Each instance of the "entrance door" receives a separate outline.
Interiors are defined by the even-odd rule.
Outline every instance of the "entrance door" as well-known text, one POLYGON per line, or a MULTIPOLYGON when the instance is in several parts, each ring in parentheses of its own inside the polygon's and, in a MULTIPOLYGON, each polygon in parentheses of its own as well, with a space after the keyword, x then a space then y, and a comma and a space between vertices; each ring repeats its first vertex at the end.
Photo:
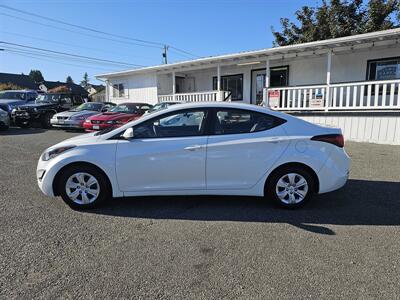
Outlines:
MULTIPOLYGON (((266 74, 265 68, 260 70, 252 70, 252 104, 256 104, 258 105, 262 103, 263 99, 263 90, 265 86, 266 74)), ((289 66, 281 66, 277 67, 270 68, 270 87, 281 87, 288 86, 289 80, 289 66)))

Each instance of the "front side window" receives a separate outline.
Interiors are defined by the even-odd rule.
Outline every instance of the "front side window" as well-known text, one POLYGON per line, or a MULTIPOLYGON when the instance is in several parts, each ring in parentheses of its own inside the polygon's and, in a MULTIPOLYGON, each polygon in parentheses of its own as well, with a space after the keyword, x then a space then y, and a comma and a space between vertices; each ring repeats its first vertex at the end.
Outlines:
POLYGON ((123 97, 125 96, 124 85, 121 83, 117 84, 114 84, 113 87, 113 97, 118 98, 123 97))
POLYGON ((173 137, 177 137, 198 136, 203 134, 204 129, 205 111, 187 111, 183 112, 175 113, 167 116, 163 116, 147 121, 133 128, 135 138, 154 138, 173 137))
MULTIPOLYGON (((243 74, 237 74, 239 75, 235 75, 223 76, 221 78, 221 89, 225 91, 230 91, 231 93, 231 100, 235 101, 242 100, 243 100, 243 74)), ((217 77, 213 77, 213 89, 217 91, 217 77)))
POLYGON ((391 59, 384 59, 369 61, 367 68, 367 80, 385 80, 400 79, 400 58, 395 58, 391 59))
POLYGON ((280 119, 276 117, 261 113, 251 111, 235 109, 225 109, 221 110, 216 110, 216 117, 214 129, 214 134, 218 135, 225 134, 231 134, 250 133, 262 131, 270 129, 284 123, 284 120, 280 119))

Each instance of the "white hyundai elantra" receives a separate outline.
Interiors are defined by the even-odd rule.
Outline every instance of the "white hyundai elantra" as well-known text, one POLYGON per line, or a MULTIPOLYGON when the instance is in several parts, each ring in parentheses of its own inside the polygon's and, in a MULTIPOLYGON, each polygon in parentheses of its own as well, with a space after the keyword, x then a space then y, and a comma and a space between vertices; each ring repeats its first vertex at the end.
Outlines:
POLYGON ((61 196, 64 201, 73 208, 91 208, 113 197, 164 195, 234 195, 265 196, 284 207, 293 208, 301 206, 315 194, 329 192, 340 188, 346 183, 349 173, 350 160, 343 147, 344 141, 340 129, 327 128, 312 124, 292 116, 260 107, 244 104, 211 102, 207 103, 180 104, 146 116, 115 129, 74 137, 48 148, 40 157, 37 168, 37 178, 40 189, 48 196, 61 196))

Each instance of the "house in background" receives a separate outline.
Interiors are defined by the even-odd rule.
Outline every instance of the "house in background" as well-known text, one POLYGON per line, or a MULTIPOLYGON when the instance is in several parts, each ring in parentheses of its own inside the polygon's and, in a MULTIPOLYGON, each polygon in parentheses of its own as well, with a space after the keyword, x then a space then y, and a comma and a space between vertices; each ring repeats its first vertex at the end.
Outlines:
POLYGON ((35 82, 32 78, 27 75, 22 74, 2 73, 0 73, 0 84, 12 84, 21 88, 29 90, 37 90, 38 88, 37 84, 35 82))
POLYGON ((52 89, 63 86, 66 86, 73 94, 80 95, 83 97, 88 97, 88 91, 81 86, 74 83, 70 84, 65 82, 55 81, 44 81, 39 84, 39 89, 43 92, 47 92, 52 89))
POLYGON ((239 101, 257 105, 265 105, 274 109, 297 115, 309 121, 342 128, 346 139, 350 140, 392 144, 400 144, 400 28, 340 38, 246 52, 203 58, 194 60, 99 75, 95 77, 106 82, 106 100, 115 102, 129 101, 155 103, 165 101, 239 101))
POLYGON ((105 86, 103 85, 99 85, 89 84, 87 88, 86 89, 88 93, 90 98, 95 102, 105 102, 105 86))

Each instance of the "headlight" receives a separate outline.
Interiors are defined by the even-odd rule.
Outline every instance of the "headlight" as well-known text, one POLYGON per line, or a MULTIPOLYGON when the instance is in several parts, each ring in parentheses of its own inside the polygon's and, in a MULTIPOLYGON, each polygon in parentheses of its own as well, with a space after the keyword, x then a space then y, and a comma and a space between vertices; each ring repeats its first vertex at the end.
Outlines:
POLYGON ((39 110, 37 108, 33 108, 33 111, 36 112, 39 110))
POLYGON ((57 156, 66 151, 76 147, 77 146, 64 146, 66 147, 55 148, 57 149, 48 150, 43 153, 41 157, 43 161, 47 161, 57 156))
POLYGON ((14 108, 14 106, 9 104, 8 107, 8 111, 11 112, 14 108))

